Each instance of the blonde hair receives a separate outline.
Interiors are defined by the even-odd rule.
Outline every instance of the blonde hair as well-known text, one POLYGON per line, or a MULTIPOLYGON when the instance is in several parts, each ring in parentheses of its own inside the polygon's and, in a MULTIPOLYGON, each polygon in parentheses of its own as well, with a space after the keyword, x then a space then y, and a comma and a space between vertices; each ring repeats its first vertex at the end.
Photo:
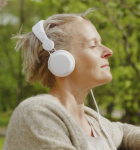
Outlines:
MULTIPOLYGON (((23 62, 23 71, 26 75, 26 80, 30 82, 30 83, 34 83, 38 81, 40 82, 42 86, 50 87, 54 87, 53 86, 55 82, 55 77, 50 71, 48 68, 48 61, 49 55, 48 51, 44 50, 42 46, 42 44, 34 34, 33 32, 29 32, 31 33, 23 34, 19 34, 13 37, 13 38, 18 39, 18 41, 15 48, 17 52, 20 48, 22 48, 23 62)), ((94 10, 92 9, 88 9, 88 10, 82 13, 74 14, 56 14, 48 18, 44 23, 44 29, 46 33, 46 34, 50 39, 54 41, 55 45, 55 49, 57 50, 61 49, 62 50, 68 50, 69 52, 70 48, 71 34, 69 30, 70 29, 70 25, 75 21, 82 18, 87 20, 86 15, 90 12, 94 10)))

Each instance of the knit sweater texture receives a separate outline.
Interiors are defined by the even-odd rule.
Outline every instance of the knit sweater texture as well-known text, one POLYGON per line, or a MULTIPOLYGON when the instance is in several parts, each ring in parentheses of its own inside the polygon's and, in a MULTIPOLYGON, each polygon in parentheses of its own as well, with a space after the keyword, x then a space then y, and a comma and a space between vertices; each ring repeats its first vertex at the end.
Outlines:
MULTIPOLYGON (((4 146, 2 150, 88 150, 88 145, 87 140, 83 131, 73 118, 64 107, 58 102, 56 98, 51 95, 47 94, 39 95, 34 97, 30 97, 19 104, 14 111, 9 122, 5 141, 4 146)), ((101 122, 113 141, 118 150, 140 150, 140 127, 134 126, 129 124, 125 124, 118 122, 111 122, 107 119, 101 116, 101 122)), ((84 111, 86 116, 91 120, 93 127, 96 132, 98 136, 102 136, 105 137, 106 141, 109 146, 110 150, 115 150, 112 144, 101 129, 98 120, 98 116, 97 112, 92 109, 88 107, 84 106, 84 111)))

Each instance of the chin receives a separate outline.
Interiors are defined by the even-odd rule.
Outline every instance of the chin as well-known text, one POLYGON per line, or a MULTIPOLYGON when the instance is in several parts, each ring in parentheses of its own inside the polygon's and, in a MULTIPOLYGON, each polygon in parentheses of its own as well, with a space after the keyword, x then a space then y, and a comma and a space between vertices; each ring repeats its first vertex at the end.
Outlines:
MULTIPOLYGON (((93 87, 91 88, 102 85, 109 83, 112 79, 113 78, 111 73, 107 74, 104 74, 103 76, 103 74, 95 77, 94 75, 91 77, 92 76, 88 77, 88 81, 90 81, 90 83, 88 83, 93 87), (92 84, 93 85, 91 85, 91 84, 92 84)), ((87 80, 86 81, 87 83, 87 80)))
POLYGON ((103 85, 109 83, 112 79, 113 78, 111 74, 105 78, 99 79, 98 80, 96 87, 97 86, 103 85))
POLYGON ((109 83, 112 79, 113 78, 111 72, 110 74, 107 78, 107 79, 109 83))
POLYGON ((111 74, 110 76, 109 76, 103 80, 102 79, 101 85, 111 82, 112 78, 113 78, 111 74))

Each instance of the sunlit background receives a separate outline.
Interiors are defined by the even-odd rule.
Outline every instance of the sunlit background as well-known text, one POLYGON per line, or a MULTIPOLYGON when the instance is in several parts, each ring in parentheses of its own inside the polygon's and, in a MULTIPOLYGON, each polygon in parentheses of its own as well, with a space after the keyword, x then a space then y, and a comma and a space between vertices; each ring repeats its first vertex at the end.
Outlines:
MULTIPOLYGON (((22 101, 28 97, 42 93, 46 93, 50 90, 42 87, 39 83, 32 85, 25 81, 25 77, 22 73, 22 60, 20 52, 16 53, 14 49, 16 41, 11 39, 12 35, 18 34, 22 25, 23 28, 23 33, 30 32, 32 27, 37 21, 46 19, 53 14, 62 13, 79 13, 93 7, 97 10, 87 16, 95 26, 101 36, 103 44, 113 50, 113 56, 109 60, 112 76, 113 74, 113 80, 107 84, 93 89, 94 94, 102 115, 113 121, 120 121, 140 126, 140 1, 138 0, 74 0, 4 0, 0 0, 0 149, 2 149, 6 130, 11 115, 16 106, 22 101)), ((89 93, 85 102, 86 105, 96 110, 96 109, 91 96, 89 93)))

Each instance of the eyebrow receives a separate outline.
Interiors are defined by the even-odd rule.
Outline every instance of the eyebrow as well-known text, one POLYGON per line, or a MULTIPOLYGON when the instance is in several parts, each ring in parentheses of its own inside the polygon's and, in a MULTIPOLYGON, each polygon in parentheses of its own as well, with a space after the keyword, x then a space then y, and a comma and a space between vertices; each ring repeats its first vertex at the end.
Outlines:
MULTIPOLYGON (((91 40, 97 41, 97 39, 98 38, 94 37, 90 39, 84 39, 86 40, 82 43, 85 45, 91 41, 93 41, 91 40)), ((101 37, 99 37, 100 43, 101 41, 101 37)))
MULTIPOLYGON (((89 41, 93 40, 97 41, 97 38, 95 37, 88 40, 89 41)), ((101 38, 98 39, 101 41, 101 38)))

